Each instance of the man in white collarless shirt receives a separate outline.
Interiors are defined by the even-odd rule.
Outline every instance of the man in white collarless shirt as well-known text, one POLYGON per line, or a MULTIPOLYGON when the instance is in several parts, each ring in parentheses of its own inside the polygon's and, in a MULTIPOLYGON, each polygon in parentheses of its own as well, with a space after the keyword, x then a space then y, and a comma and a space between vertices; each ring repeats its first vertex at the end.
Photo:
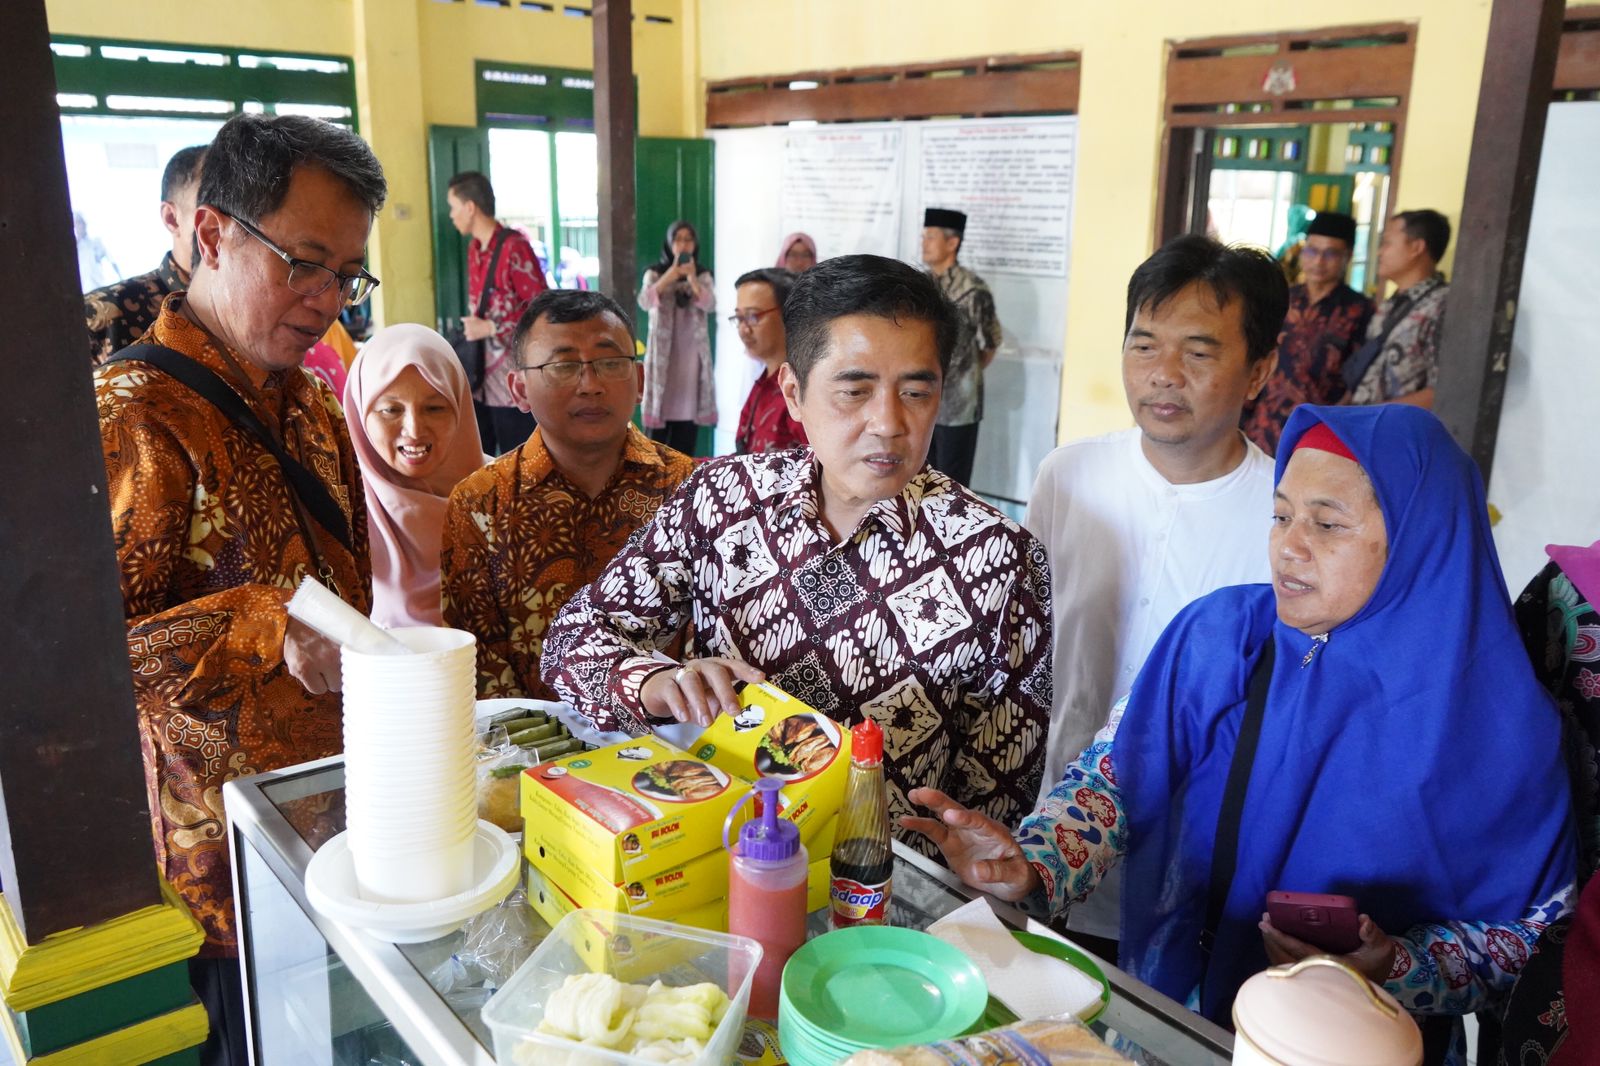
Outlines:
MULTIPOLYGON (((1036 480, 1024 525, 1045 544, 1052 571, 1054 694, 1042 795, 1107 722, 1114 703, 1128 693, 1151 647, 1172 618, 1193 600, 1222 586, 1270 581, 1267 540, 1272 510, 1274 462, 1239 431, 1241 409, 1259 392, 1276 366, 1275 346, 1287 307, 1287 284, 1274 260, 1256 249, 1226 247, 1202 236, 1184 236, 1167 244, 1137 269, 1129 283, 1123 363, 1124 391, 1138 427, 1063 445, 1045 458, 1036 480)), ((1068 917, 1068 929, 1097 940, 1092 946, 1111 953, 1120 927, 1120 867, 1068 917)))

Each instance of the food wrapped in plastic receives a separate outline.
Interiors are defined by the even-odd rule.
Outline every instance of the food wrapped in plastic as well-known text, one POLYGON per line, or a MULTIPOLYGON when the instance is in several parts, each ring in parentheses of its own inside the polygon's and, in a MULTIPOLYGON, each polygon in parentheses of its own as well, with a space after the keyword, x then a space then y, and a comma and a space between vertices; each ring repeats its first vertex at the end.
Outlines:
POLYGON ((476 764, 480 817, 511 833, 522 832, 523 818, 520 806, 520 776, 523 770, 554 758, 584 750, 586 745, 574 738, 562 722, 533 707, 521 707, 498 713, 479 727, 476 764))
POLYGON ((1121 1066, 1131 1061, 1108 1046, 1073 1017, 1064 1016, 1018 1022, 976 1034, 937 1043, 889 1049, 861 1051, 844 1060, 842 1066, 1008 1066, 1019 1063, 1059 1066, 1121 1066))

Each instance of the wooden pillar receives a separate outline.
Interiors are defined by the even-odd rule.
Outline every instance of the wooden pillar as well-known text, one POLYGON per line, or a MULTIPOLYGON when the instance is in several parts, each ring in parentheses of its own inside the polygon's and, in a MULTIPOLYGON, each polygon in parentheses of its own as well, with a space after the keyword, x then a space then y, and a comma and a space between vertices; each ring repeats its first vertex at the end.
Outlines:
POLYGON ((636 278, 635 146, 636 104, 633 83, 631 0, 594 0, 592 12, 594 43, 594 114, 598 144, 599 220, 599 253, 602 289, 626 308, 633 307, 636 278))
POLYGON ((0 570, 0 789, 5 824, 0 842, 0 879, 17 924, 30 945, 64 929, 101 922, 161 902, 140 755, 121 598, 106 493, 44 0, 8 0, 0 5, 0 40, 6 40, 7 61, 0 68, 0 142, 5 145, 6 165, 0 167, 0 318, 8 329, 5 408, 0 420, 0 453, 7 457, 6 499, 0 510, 0 540, 7 558, 0 570))
POLYGON ((1491 19, 1452 279, 1442 334, 1435 410, 1459 443, 1473 455, 1487 485, 1494 455, 1533 200, 1565 8, 1563 0, 1494 0, 1491 19))

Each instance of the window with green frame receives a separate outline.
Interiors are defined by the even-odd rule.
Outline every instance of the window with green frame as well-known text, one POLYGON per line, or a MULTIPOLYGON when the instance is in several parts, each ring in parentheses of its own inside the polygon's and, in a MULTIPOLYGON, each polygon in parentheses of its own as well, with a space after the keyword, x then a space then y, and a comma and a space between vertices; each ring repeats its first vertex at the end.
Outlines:
POLYGON ((221 119, 243 112, 310 115, 352 127, 357 125, 354 61, 342 56, 54 35, 51 40, 58 91, 57 99, 62 115, 221 119))

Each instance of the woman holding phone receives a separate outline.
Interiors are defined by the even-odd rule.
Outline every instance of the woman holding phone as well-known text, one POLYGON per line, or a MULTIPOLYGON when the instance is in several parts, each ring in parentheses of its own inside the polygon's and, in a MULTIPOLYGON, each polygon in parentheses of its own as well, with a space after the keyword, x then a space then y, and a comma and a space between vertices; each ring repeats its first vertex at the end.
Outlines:
MULTIPOLYGON (((1278 451, 1270 556, 1273 583, 1222 588, 1181 611, 1157 643, 1124 705, 1016 834, 930 789, 909 796, 934 814, 903 823, 930 836, 965 881, 1041 915, 1058 913, 1089 894, 1112 863, 1125 862, 1120 964, 1135 976, 1225 1025, 1238 987, 1259 969, 1327 950, 1277 928, 1265 915, 1268 895, 1281 891, 1349 896, 1357 901, 1359 945, 1343 958, 1418 1015, 1461 1015, 1501 1005, 1542 929, 1571 906, 1576 848, 1558 713, 1522 649, 1490 533, 1478 470, 1431 412, 1401 405, 1344 408, 1305 406, 1292 414, 1278 451)), ((1465 1061, 1448 1027, 1429 1062, 1465 1061)))
POLYGON ((707 319, 715 307, 714 280, 709 270, 698 262, 698 235, 688 220, 676 220, 668 228, 660 260, 645 272, 638 297, 639 308, 650 312, 642 405, 643 424, 650 437, 684 454, 694 455, 697 427, 717 424, 707 319))

